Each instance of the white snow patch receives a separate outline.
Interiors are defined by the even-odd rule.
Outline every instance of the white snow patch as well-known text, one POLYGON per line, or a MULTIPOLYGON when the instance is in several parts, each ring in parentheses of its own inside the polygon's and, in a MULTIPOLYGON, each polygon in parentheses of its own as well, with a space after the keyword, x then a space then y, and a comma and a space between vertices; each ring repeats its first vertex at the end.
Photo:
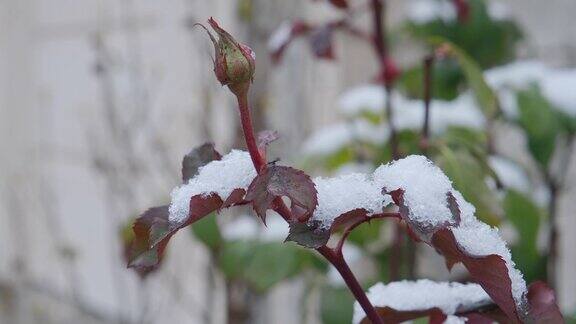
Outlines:
POLYGON ((556 70, 544 76, 540 85, 541 85, 542 92, 547 99, 558 109, 573 117, 576 117, 576 69, 562 69, 560 70, 556 70))
POLYGON ((508 159, 504 158, 500 156, 490 156, 488 161, 490 166, 496 174, 504 186, 506 188, 510 188, 525 193, 529 193, 531 190, 530 182, 528 180, 528 176, 525 171, 521 166, 514 162, 508 159))
POLYGON ((550 71, 542 62, 533 60, 524 60, 522 61, 517 61, 512 63, 487 70, 484 74, 486 81, 492 88, 497 89, 503 88, 521 89, 542 79, 550 71))
MULTIPOLYGON (((431 100, 431 129, 433 133, 441 133, 449 126, 461 126, 479 129, 483 127, 485 123, 485 119, 482 113, 478 107, 472 94, 470 93, 465 93, 453 101, 431 100)), ((375 114, 382 115, 384 110, 386 95, 381 86, 369 85, 355 88, 343 94, 340 99, 339 104, 340 111, 347 116, 357 116, 363 112, 370 112, 375 114)), ((398 93, 394 92, 391 100, 396 113, 394 116, 394 122, 397 129, 421 129, 424 118, 424 101, 408 99, 398 93)))
POLYGON ((381 187, 373 182, 367 175, 363 174, 354 173, 333 178, 328 178, 316 177, 314 181, 318 194, 318 204, 310 221, 320 221, 323 228, 329 228, 336 217, 353 210, 363 208, 368 212, 368 215, 381 212, 384 207, 391 203, 391 197, 381 194, 381 187))
POLYGON ((419 24, 424 24, 439 19, 445 22, 451 22, 456 20, 457 14, 455 7, 450 1, 444 0, 433 1, 429 0, 416 0, 410 2, 408 8, 408 19, 413 22, 419 24))
POLYGON ((222 235, 227 240, 256 240, 268 242, 272 242, 283 241, 288 236, 289 230, 288 224, 281 217, 269 217, 265 227, 261 221, 252 215, 241 215, 222 226, 222 235))
POLYGON ((355 87, 343 93, 338 100, 338 106, 341 112, 348 115, 356 115, 364 111, 376 113, 383 111, 386 99, 386 93, 381 85, 369 84, 355 87))
POLYGON ((374 180, 380 188, 385 188, 389 191, 400 189, 404 189, 404 200, 410 211, 410 220, 419 224, 420 227, 427 228, 433 228, 442 224, 453 221, 453 217, 448 207, 447 200, 447 193, 452 192, 452 187, 451 182, 448 178, 440 169, 424 156, 418 155, 412 155, 403 159, 392 162, 386 165, 380 166, 374 173, 374 180))
POLYGON ((511 18, 511 12, 510 8, 507 4, 502 1, 498 0, 491 0, 486 3, 487 7, 488 16, 495 20, 507 20, 511 18))
POLYGON ((222 200, 226 200, 231 193, 236 189, 247 189, 252 180, 256 177, 256 172, 254 168, 248 152, 237 150, 232 150, 229 154, 225 155, 221 160, 211 162, 200 168, 198 175, 189 180, 187 183, 174 189, 171 194, 171 203, 169 209, 170 214, 168 219, 172 222, 182 222, 186 220, 189 214, 189 209, 190 199, 196 195, 209 195, 213 193, 217 194, 222 200))
POLYGON ((267 45, 269 50, 273 52, 277 51, 289 41, 292 36, 292 23, 289 21, 285 21, 273 32, 268 41, 267 45))
MULTIPOLYGON (((490 303, 491 299, 482 288, 480 285, 472 283, 466 284, 447 282, 436 282, 426 279, 422 279, 415 281, 403 281, 393 282, 386 285, 379 283, 369 289, 367 295, 372 304, 377 307, 389 307, 399 311, 426 310, 432 308, 439 308, 443 313, 448 315, 455 314, 459 307, 464 307, 472 305, 490 303)), ((357 301, 354 306, 354 310, 353 323, 359 323, 366 315, 357 301)))
POLYGON ((334 153, 346 146, 356 141, 359 142, 376 144, 384 142, 388 138, 389 132, 385 125, 375 125, 365 120, 360 119, 352 122, 336 124, 322 128, 311 135, 303 144, 303 152, 308 155, 316 155, 320 156, 334 153))

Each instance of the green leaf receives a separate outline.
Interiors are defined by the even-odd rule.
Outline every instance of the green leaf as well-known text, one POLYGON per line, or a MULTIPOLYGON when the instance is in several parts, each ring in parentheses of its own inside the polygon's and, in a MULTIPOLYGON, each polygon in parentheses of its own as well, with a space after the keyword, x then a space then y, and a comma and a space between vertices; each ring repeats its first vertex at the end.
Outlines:
POLYGON ((382 226, 384 226, 385 222, 380 221, 376 221, 372 222, 368 222, 364 223, 357 227, 350 233, 347 240, 358 245, 363 246, 369 243, 373 242, 379 238, 380 238, 382 226))
MULTIPOLYGON (((459 94, 459 87, 465 80, 463 73, 454 60, 442 60, 434 62, 432 74, 432 98, 444 100, 454 100, 459 94)), ((423 67, 419 65, 403 72, 398 82, 399 88, 405 93, 407 97, 417 99, 423 99, 423 82, 424 78, 423 73, 423 67)))
POLYGON ((322 322, 325 324, 349 324, 352 320, 354 299, 349 291, 345 288, 331 287, 324 287, 322 291, 321 304, 321 312, 322 322))
POLYGON ((480 151, 484 151, 487 144, 487 139, 486 134, 480 131, 468 128, 462 127, 452 126, 447 128, 446 132, 442 136, 440 139, 453 149, 463 148, 467 150, 476 152, 480 151))
POLYGON ((520 116, 519 120, 520 124, 525 131, 528 139, 528 148, 534 158, 542 168, 546 169, 553 155, 555 146, 556 139, 559 133, 560 125, 557 116, 549 102, 544 98, 538 89, 535 87, 529 90, 520 91, 517 95, 518 106, 520 112, 520 116))
POLYGON ((460 191, 466 200, 476 207, 476 216, 481 220, 491 225, 498 225, 503 212, 496 196, 494 192, 488 188, 485 180, 488 175, 487 171, 482 162, 476 157, 464 150, 453 150, 445 146, 440 149, 440 151, 437 162, 447 175, 453 182, 455 188, 460 191))
POLYGON ((320 266, 315 256, 305 250, 293 245, 289 245, 276 242, 238 241, 224 243, 221 255, 219 257, 220 266, 223 272, 229 279, 237 279, 246 281, 251 287, 260 292, 264 292, 280 282, 294 276, 306 268, 316 268, 320 266))
POLYGON ((545 262, 544 258, 540 256, 536 245, 540 220, 542 216, 539 209, 529 198, 522 194, 509 189, 504 200, 504 208, 507 218, 517 230, 519 237, 518 243, 512 247, 512 253, 514 260, 526 278, 528 282, 543 278, 545 272, 545 262))
POLYGON ((522 37, 522 33, 514 21, 505 19, 493 19, 488 12, 485 0, 466 0, 471 7, 469 19, 464 24, 456 20, 450 21, 439 19, 422 24, 416 23, 408 23, 406 27, 411 34, 418 38, 425 40, 433 36, 438 36, 446 39, 457 45, 472 56, 479 64, 484 69, 503 64, 513 60, 516 56, 516 45, 522 37))
POLYGON ((452 55, 458 62, 465 76, 469 86, 472 90, 478 103, 487 119, 493 119, 500 111, 497 98, 493 91, 486 82, 481 68, 466 52, 453 43, 452 43, 445 39, 438 37, 434 37, 429 41, 436 46, 447 46, 450 55, 452 55))
POLYGON ((216 213, 212 213, 212 214, 196 222, 191 228, 193 233, 195 237, 199 240, 208 248, 213 251, 217 249, 221 246, 223 239, 218 225, 216 219, 216 213))
POLYGON ((332 154, 327 156, 325 159, 325 166, 329 171, 334 170, 349 162, 353 161, 355 157, 354 150, 350 147, 344 147, 332 154))
POLYGON ((288 238, 287 236, 286 241, 294 242, 304 247, 311 248, 318 248, 326 244, 330 237, 330 229, 326 229, 321 227, 321 223, 317 221, 306 223, 290 223, 289 226, 290 228, 288 238))

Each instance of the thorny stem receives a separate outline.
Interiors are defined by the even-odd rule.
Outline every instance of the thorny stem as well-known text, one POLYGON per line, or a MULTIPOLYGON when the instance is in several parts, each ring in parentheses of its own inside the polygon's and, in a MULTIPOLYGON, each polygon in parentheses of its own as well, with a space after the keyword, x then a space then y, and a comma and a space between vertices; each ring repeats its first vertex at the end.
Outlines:
MULTIPOLYGON (((368 319, 374 324, 384 324, 373 306, 370 302, 363 289, 343 258, 341 249, 337 250, 332 249, 324 245, 316 250, 328 260, 337 270, 341 275, 348 287, 367 315, 368 319)), ((248 91, 248 87, 242 91, 233 91, 237 97, 243 131, 250 156, 256 169, 260 173, 266 166, 266 160, 260 153, 257 146, 249 110, 247 95, 248 91)), ((279 196, 274 200, 273 209, 288 222, 294 219, 291 212, 279 196)))

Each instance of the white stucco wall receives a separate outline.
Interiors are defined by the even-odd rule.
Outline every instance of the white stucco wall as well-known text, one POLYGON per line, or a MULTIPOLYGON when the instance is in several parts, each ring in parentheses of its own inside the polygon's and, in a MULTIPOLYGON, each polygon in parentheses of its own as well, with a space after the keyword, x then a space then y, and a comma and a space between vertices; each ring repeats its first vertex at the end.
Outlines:
MULTIPOLYGON (((275 27, 282 18, 301 16, 319 20, 335 14, 331 8, 306 1, 261 0, 255 28, 265 35, 254 36, 239 22, 230 0, 84 0, 2 0, 0 4, 0 190, 0 303, 11 295, 17 304, 15 313, 0 308, 0 323, 108 323, 120 317, 136 322, 144 309, 153 323, 206 323, 206 314, 213 314, 213 323, 223 323, 225 315, 220 308, 206 309, 212 303, 203 297, 206 290, 215 291, 213 305, 223 302, 222 283, 217 277, 212 285, 206 278, 206 252, 187 235, 180 235, 172 245, 165 270, 141 286, 133 272, 125 270, 118 245, 118 225, 152 204, 165 202, 170 188, 178 183, 179 158, 191 147, 209 138, 223 151, 235 143, 235 113, 231 107, 232 97, 215 83, 209 64, 210 45, 202 32, 185 28, 187 19, 201 20, 210 16, 216 17, 228 28, 238 27, 246 38, 253 37, 255 43, 264 41, 266 32, 275 27), (109 57, 110 79, 95 74, 96 59, 106 52, 109 57), (94 45, 98 36, 103 46, 94 45), (122 121, 119 127, 110 121, 122 121), (117 115, 110 120, 111 111, 117 115)), ((369 51, 352 39, 338 36, 339 63, 314 62, 303 42, 298 42, 287 52, 283 63, 272 72, 260 91, 267 94, 267 123, 284 134, 281 148, 294 149, 312 128, 327 124, 337 119, 333 109, 336 95, 344 88, 365 80, 372 67, 369 51), (370 58, 358 63, 358 56, 370 58)), ((576 5, 573 0, 511 0, 512 11, 526 28, 530 41, 529 50, 556 65, 576 65, 576 26, 572 18, 576 5)), ((576 308, 576 281, 571 275, 576 263, 576 255, 567 248, 576 244, 574 235, 563 235, 562 282, 560 293, 564 307, 576 308)), ((576 220, 573 216, 576 194, 572 188, 562 200, 560 221, 563 233, 576 233, 576 220)), ((274 291, 260 322, 266 323, 283 296, 298 294, 292 288, 274 291)), ((299 323, 299 317, 289 318, 290 310, 283 309, 283 323, 299 323)), ((391 0, 394 10, 400 11, 403 4, 391 0)), ((271 71, 267 62, 258 71, 271 71)), ((257 51, 258 58, 266 55, 257 51)))

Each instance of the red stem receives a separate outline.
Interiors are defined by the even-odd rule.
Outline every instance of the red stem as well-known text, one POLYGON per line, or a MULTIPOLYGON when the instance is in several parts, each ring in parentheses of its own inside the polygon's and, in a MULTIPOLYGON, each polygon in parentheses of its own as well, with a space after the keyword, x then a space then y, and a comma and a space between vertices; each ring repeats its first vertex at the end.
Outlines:
POLYGON ((335 251, 325 246, 316 249, 322 255, 335 267, 342 277, 355 298, 359 303, 366 314, 367 318, 374 324, 385 324, 369 300, 360 284, 357 280, 343 257, 341 251, 335 251))
POLYGON ((247 90, 243 91, 236 95, 237 97, 240 112, 240 116, 243 132, 246 142, 247 147, 256 170, 259 173, 265 168, 266 162, 264 158, 259 152, 254 133, 247 96, 247 90))
MULTIPOLYGON (((358 301, 372 323, 377 324, 383 324, 383 322, 367 297, 363 289, 348 266, 342 255, 342 251, 335 251, 326 246, 322 246, 316 250, 327 259, 337 270, 340 273, 348 287, 358 301)), ((257 146, 249 110, 247 96, 247 87, 245 91, 232 91, 236 94, 238 101, 243 131, 250 156, 257 171, 260 172, 266 165, 265 158, 261 156, 257 146)), ((291 212, 279 196, 274 201, 274 210, 278 213, 289 223, 293 218, 291 212)))

